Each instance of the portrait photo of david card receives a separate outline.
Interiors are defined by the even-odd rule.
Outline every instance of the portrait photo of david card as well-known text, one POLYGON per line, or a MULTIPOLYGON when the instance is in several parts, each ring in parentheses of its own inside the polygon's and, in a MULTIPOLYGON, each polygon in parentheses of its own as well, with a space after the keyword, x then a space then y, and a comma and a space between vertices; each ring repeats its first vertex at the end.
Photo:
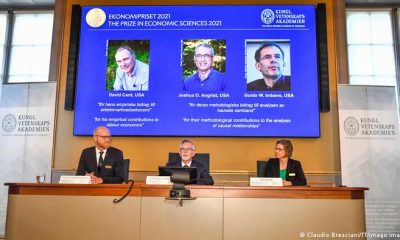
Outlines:
POLYGON ((207 92, 216 92, 225 91, 227 80, 225 75, 226 53, 226 45, 225 40, 215 39, 203 39, 199 40, 185 40, 182 47, 183 51, 182 55, 183 61, 182 65, 183 71, 182 91, 207 92))
POLYGON ((150 40, 108 40, 107 59, 107 67, 106 90, 113 91, 149 91, 149 64, 150 60, 149 58, 150 40))
POLYGON ((291 91, 290 60, 290 45, 288 40, 246 40, 246 54, 247 52, 246 61, 247 65, 246 66, 247 91, 291 91))

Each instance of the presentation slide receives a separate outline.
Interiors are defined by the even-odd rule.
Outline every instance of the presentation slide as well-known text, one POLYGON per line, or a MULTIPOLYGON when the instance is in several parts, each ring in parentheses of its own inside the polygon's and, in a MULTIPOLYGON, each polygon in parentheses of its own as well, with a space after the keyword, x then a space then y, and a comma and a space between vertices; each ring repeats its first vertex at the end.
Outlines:
POLYGON ((86 6, 82 7, 82 17, 79 49, 75 106, 74 135, 91 135, 94 128, 101 125, 109 127, 114 136, 221 136, 244 137, 320 137, 320 121, 318 97, 318 73, 315 5, 248 5, 186 6, 86 6))

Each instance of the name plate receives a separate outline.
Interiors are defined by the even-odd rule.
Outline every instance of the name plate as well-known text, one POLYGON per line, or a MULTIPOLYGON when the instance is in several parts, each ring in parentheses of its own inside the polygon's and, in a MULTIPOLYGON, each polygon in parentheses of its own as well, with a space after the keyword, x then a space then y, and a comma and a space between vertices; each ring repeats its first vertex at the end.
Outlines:
POLYGON ((170 180, 170 176, 147 176, 146 180, 146 184, 153 185, 170 185, 173 183, 170 180))
POLYGON ((250 180, 250 186, 283 186, 283 183, 281 178, 267 178, 251 177, 250 180))
POLYGON ((59 183, 66 184, 89 184, 91 183, 90 178, 90 176, 78 176, 62 175, 60 178, 59 183))

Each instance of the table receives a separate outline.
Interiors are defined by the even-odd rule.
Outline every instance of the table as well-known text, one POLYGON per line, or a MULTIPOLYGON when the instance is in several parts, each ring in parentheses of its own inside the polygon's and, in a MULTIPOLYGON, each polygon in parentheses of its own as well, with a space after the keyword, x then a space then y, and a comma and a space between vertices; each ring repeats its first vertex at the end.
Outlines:
POLYGON ((230 239, 298 239, 302 236, 306 239, 314 234, 349 233, 360 233, 365 232, 364 192, 367 188, 329 187, 259 187, 237 186, 187 186, 195 200, 185 200, 181 206, 175 200, 167 200, 171 186, 165 185, 147 185, 143 183, 136 183, 127 197, 119 203, 112 202, 127 192, 129 184, 102 184, 98 185, 84 184, 45 184, 23 183, 6 183, 9 189, 8 209, 5 236, 5 240, 35 240, 108 239, 138 239, 142 240, 165 239, 230 239))

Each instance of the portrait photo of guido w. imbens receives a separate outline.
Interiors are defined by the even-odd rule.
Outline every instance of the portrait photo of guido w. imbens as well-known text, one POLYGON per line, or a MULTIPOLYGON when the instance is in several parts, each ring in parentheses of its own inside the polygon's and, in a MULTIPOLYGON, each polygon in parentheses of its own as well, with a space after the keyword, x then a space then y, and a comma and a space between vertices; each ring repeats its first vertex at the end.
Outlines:
POLYGON ((266 41, 252 42, 247 42, 247 91, 290 91, 291 89, 289 43, 287 42, 266 41))

